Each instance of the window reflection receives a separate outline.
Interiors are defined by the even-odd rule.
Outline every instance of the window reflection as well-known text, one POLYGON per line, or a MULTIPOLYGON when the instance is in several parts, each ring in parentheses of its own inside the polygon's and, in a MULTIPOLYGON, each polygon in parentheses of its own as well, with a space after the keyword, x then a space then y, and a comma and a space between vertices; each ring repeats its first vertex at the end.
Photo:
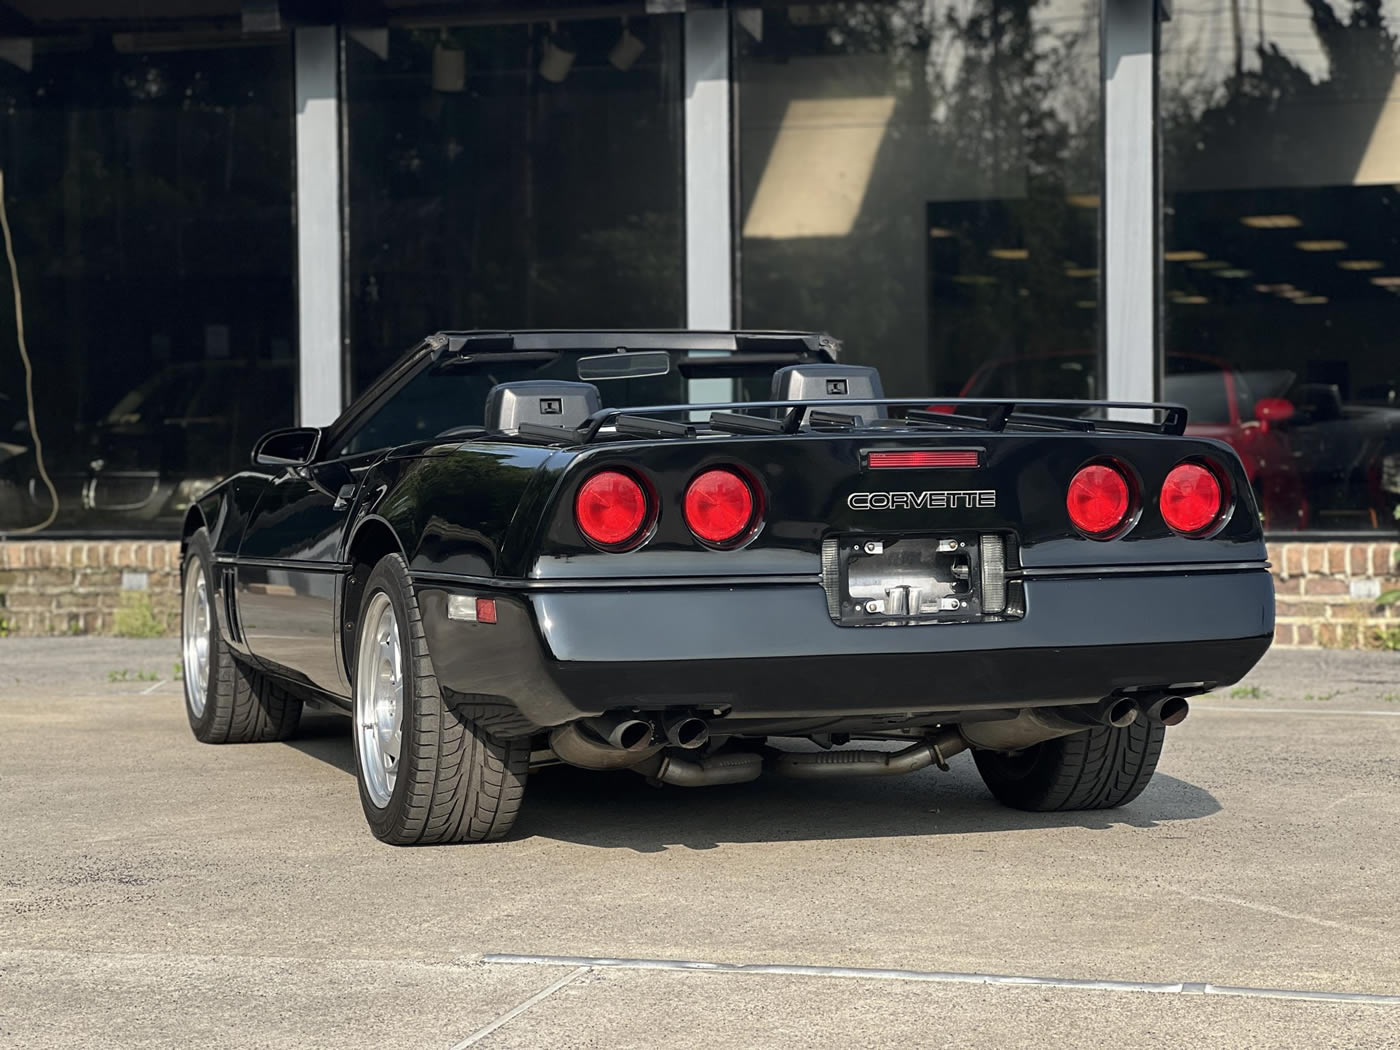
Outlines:
POLYGON ((739 136, 742 324, 825 329, 843 338, 849 359, 878 366, 890 395, 957 394, 989 359, 1064 352, 1087 354, 1090 381, 1097 370, 1099 146, 1098 8, 1087 0, 922 2, 795 5, 735 13, 739 136))
MULTIPOLYGON (((257 433, 292 421, 295 392, 292 211, 292 54, 286 34, 248 37, 205 29, 199 33, 40 35, 22 62, 0 62, 0 160, 21 285, 40 436, 59 500, 50 530, 153 535, 176 531, 194 494, 245 463, 257 433)), ((56 508, 41 480, 28 422, 12 297, 0 295, 0 530, 41 524, 56 508)))
POLYGON ((548 23, 394 29, 374 38, 351 32, 345 46, 349 199, 349 316, 354 390, 361 390, 421 334, 445 328, 603 327, 681 327, 684 323, 681 37, 679 16, 630 17, 548 23))
MULTIPOLYGON (((1241 24, 1229 3, 1194 4, 1163 26, 1161 89, 1166 230, 1163 289, 1167 322, 1167 388, 1197 395, 1178 378, 1180 363, 1200 354, 1218 360, 1217 372, 1243 381, 1234 426, 1263 450, 1256 482, 1270 530, 1394 531, 1400 495, 1400 195, 1400 70, 1396 36, 1400 7, 1393 3, 1322 4, 1295 0, 1269 0, 1241 24)), ((1214 402, 1185 398, 1195 420, 1211 413, 1214 402)))

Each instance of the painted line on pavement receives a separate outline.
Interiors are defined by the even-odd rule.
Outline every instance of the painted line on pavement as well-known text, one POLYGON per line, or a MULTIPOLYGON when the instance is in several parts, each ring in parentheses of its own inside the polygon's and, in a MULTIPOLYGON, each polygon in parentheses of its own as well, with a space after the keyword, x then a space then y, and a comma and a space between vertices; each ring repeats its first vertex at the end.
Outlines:
POLYGON ((1229 986, 1190 982, 1167 983, 1067 978, 898 969, 772 964, 736 964, 686 960, 640 959, 571 956, 524 955, 495 953, 482 956, 483 964, 566 966, 578 968, 561 982, 561 986, 591 968, 650 970, 673 970, 718 973, 783 975, 828 978, 887 980, 988 985, 1044 987, 1099 991, 1213 995, 1334 1002, 1400 1007, 1400 995, 1229 986))
POLYGON ((450 1050, 463 1050, 476 1044, 516 1017, 520 1015, 587 972, 591 967, 580 965, 570 973, 549 985, 521 1003, 507 1011, 460 1042, 454 1045, 450 1050))

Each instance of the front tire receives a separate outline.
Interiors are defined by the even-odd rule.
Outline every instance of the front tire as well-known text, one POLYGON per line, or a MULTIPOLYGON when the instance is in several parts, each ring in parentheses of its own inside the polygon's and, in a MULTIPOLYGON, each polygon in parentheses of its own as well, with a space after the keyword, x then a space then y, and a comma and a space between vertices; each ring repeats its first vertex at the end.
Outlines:
POLYGON ((489 841, 506 836, 515 821, 524 793, 530 754, 528 740, 499 740, 444 701, 430 658, 419 610, 402 556, 390 555, 381 560, 368 577, 356 627, 353 718, 357 777, 365 818, 376 837, 395 846, 489 841))
POLYGON ((997 799, 1011 808, 1032 811, 1092 810, 1114 808, 1129 803, 1143 791, 1154 774, 1163 745, 1166 727, 1140 718, 1124 728, 1103 726, 1046 741, 1016 753, 976 750, 973 757, 983 781, 997 799))
POLYGON ((224 640, 217 623, 212 549, 205 529, 201 528, 190 539, 182 571, 182 607, 181 630, 185 708, 191 729, 198 740, 214 744, 264 742, 287 739, 298 729, 303 703, 276 680, 241 663, 224 640))

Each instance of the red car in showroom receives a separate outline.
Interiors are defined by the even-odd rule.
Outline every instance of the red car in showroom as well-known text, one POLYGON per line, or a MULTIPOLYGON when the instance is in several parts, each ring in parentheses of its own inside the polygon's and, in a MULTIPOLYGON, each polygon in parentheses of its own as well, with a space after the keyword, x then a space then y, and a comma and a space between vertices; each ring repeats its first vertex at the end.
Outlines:
MULTIPOLYGON (((1311 512, 1290 440, 1278 426, 1294 416, 1295 406, 1277 393, 1291 386, 1293 375, 1287 372, 1246 374, 1221 359, 1188 353, 1167 354, 1162 400, 1186 405, 1188 412, 1187 434, 1218 439, 1227 443, 1238 453, 1257 496, 1265 527, 1278 532, 1306 528, 1311 512)), ((996 359, 983 364, 964 385, 960 397, 1036 397, 1092 400, 1100 397, 1095 355, 1078 352, 1062 352, 996 359)))

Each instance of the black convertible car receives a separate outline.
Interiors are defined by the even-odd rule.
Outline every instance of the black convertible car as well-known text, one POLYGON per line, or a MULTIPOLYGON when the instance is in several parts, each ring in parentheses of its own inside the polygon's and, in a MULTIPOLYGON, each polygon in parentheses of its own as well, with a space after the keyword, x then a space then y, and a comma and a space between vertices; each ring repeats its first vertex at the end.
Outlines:
POLYGON ((191 507, 184 524, 183 637, 187 715, 197 738, 213 743, 283 739, 293 732, 306 702, 350 713, 361 799, 372 832, 392 844, 474 841, 504 836, 518 814, 530 769, 557 761, 594 769, 632 769, 656 783, 689 786, 739 783, 769 774, 812 778, 910 773, 969 750, 989 790, 1007 805, 1036 810, 1116 807, 1138 796, 1154 772, 1167 727, 1187 716, 1187 697, 1240 680, 1270 645, 1275 607, 1257 509, 1238 456, 1222 441, 1187 436, 1181 406, 1094 404, 1096 419, 1048 401, 885 399, 874 370, 836 363, 840 345, 825 335, 775 332, 520 332, 439 332, 422 341, 329 427, 273 431, 255 445, 252 468, 218 485, 191 507), (686 395, 694 379, 728 380, 732 402, 694 406, 686 395), (807 738, 818 750, 778 749, 771 738, 807 738))

